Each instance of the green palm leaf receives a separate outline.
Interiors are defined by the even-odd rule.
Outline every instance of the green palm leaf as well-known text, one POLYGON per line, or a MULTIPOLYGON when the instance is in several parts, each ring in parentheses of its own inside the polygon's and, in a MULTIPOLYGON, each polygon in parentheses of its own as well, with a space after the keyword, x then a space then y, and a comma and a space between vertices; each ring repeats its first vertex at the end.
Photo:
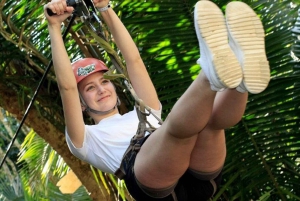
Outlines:
MULTIPOLYGON (((291 29, 295 26, 299 5, 292 1, 285 0, 275 1, 259 0, 255 1, 245 0, 255 10, 262 20, 266 34, 266 49, 271 68, 272 78, 268 88, 262 93, 257 95, 250 95, 246 111, 242 121, 234 127, 226 131, 227 138, 228 156, 224 168, 223 183, 215 199, 232 200, 300 200, 299 181, 300 167, 299 151, 300 147, 299 126, 299 60, 300 47, 297 38, 299 34, 291 29), (294 54, 292 59, 291 50, 294 54)), ((136 42, 160 97, 163 106, 164 118, 168 114, 176 101, 184 92, 199 72, 200 68, 195 62, 200 56, 198 44, 193 25, 193 7, 197 0, 178 1, 161 0, 133 1, 113 1, 114 7, 136 42)), ((26 0, 22 0, 17 2, 9 1, 0 2, 0 43, 0 106, 21 118, 20 112, 26 107, 50 59, 50 49, 47 25, 42 14, 43 10, 41 6, 46 1, 35 2, 26 0)), ((51 71, 42 87, 33 111, 41 120, 46 120, 62 133, 47 133, 47 129, 41 128, 32 118, 28 124, 65 158, 70 158, 65 145, 62 109, 53 71, 51 71), (60 151, 58 143, 65 148, 66 152, 60 151), (57 139, 54 144, 51 138, 57 139)), ((107 55, 82 23, 78 19, 66 41, 66 47, 72 60, 87 55, 107 60, 111 64, 107 55)), ((57 156, 49 158, 53 153, 47 143, 38 142, 44 146, 35 145, 32 147, 46 154, 42 159, 35 158, 35 153, 29 151, 27 160, 29 166, 33 159, 41 165, 36 173, 42 170, 52 173, 59 160, 57 156)), ((127 93, 119 93, 126 108, 132 108, 132 100, 127 93)), ((28 180, 33 181, 43 179, 46 183, 51 180, 47 176, 40 178, 32 173, 28 175, 28 180)), ((215 1, 223 10, 229 1, 225 0, 215 1)), ((59 165, 56 174, 63 175, 67 167, 59 165)), ((78 168, 78 161, 69 159, 68 164, 74 168, 78 168)), ((102 195, 99 191, 91 195, 92 199, 102 195)), ((82 179, 83 183, 88 187, 89 179, 82 179)), ((110 35, 106 33, 106 37, 110 39, 110 35)), ((54 196, 49 190, 48 195, 54 196)), ((48 187, 54 184, 48 182, 48 187)), ((111 47, 116 50, 115 44, 111 47)), ((81 171, 77 170, 79 177, 81 171)))

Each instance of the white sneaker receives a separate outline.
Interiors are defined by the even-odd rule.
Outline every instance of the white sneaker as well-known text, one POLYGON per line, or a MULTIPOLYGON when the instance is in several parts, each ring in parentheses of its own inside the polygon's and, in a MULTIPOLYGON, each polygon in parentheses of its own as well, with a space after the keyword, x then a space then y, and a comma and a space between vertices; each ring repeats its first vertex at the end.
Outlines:
POLYGON ((235 56, 228 43, 228 33, 226 25, 224 16, 221 10, 215 4, 210 1, 198 1, 195 6, 194 13, 194 20, 195 28, 197 35, 199 43, 201 56, 198 62, 203 70, 211 85, 211 89, 215 91, 220 91, 226 88, 235 88, 241 83, 242 79, 242 71, 238 61, 235 56))
POLYGON ((261 22, 259 18, 255 12, 245 3, 236 1, 237 2, 231 2, 227 5, 226 10, 226 20, 229 33, 229 43, 237 58, 242 68, 243 72, 243 81, 237 88, 238 91, 243 92, 249 91, 251 93, 256 94, 262 92, 268 85, 270 78, 270 72, 269 63, 266 56, 264 38, 265 36, 263 27, 261 22))

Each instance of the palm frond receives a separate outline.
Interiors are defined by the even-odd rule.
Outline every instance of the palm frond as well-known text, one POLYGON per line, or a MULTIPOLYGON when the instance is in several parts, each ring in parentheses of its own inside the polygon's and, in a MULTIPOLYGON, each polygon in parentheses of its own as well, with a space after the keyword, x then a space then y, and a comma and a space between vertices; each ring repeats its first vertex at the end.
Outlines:
MULTIPOLYGON (((250 95, 246 111, 242 121, 234 127, 226 131, 227 139, 228 155, 225 165, 222 187, 214 199, 231 200, 299 200, 300 195, 299 188, 300 161, 299 156, 300 143, 299 134, 299 63, 298 24, 295 25, 299 5, 287 0, 277 0, 273 1, 263 0, 243 0, 255 10, 262 20, 266 34, 266 50, 271 69, 272 78, 268 88, 263 93, 256 95, 250 95), (291 49, 293 53, 291 58, 291 49)), ((114 7, 136 42, 160 97, 163 107, 164 118, 169 113, 177 99, 181 96, 200 71, 200 67, 195 62, 200 56, 193 23, 193 7, 197 0, 173 1, 166 0, 128 1, 113 1, 114 7)), ((24 108, 30 99, 50 59, 50 46, 46 23, 44 19, 42 5, 46 1, 34 2, 22 0, 17 2, 9 1, 1 1, 0 6, 1 15, 0 20, 0 88, 4 91, 7 87, 17 94, 20 106, 24 108)), ((51 71, 43 85, 34 109, 39 112, 40 117, 49 121, 63 133, 63 120, 62 109, 53 71, 51 71)), ((71 58, 75 59, 85 56, 92 56, 100 58, 108 58, 103 48, 99 48, 98 44, 85 26, 77 19, 65 42, 67 50, 71 58)), ((33 145, 33 148, 45 154, 43 159, 35 158, 36 153, 29 151, 25 158, 28 163, 41 163, 42 165, 33 172, 37 173, 44 169, 44 173, 54 171, 57 177, 62 176, 67 168, 59 157, 55 157, 47 143, 41 142, 43 146, 33 145), (48 160, 52 152, 52 159, 48 160)), ((3 104, 5 94, 0 92, 0 105, 18 116, 16 109, 6 105, 13 104, 3 104)), ((229 0, 213 1, 224 10, 229 0)), ((120 93, 126 101, 126 106, 130 106, 130 99, 127 94, 120 93)), ((29 174, 28 180, 40 181, 42 178, 29 174)), ((45 175, 44 182, 48 182, 48 186, 53 185, 49 181, 54 178, 45 175)), ((69 160, 69 164, 76 168, 79 162, 69 160)), ((106 37, 110 36, 104 26, 106 37)), ((110 189, 115 192, 116 185, 110 189)), ((65 140, 61 136, 61 144, 65 140)), ((58 149, 54 143, 50 145, 58 149)), ((117 180, 110 182, 118 184, 117 180)), ((48 191, 48 195, 55 195, 48 191)), ((40 129, 38 125, 34 126, 40 129)), ((115 45, 111 46, 116 49, 115 45)))

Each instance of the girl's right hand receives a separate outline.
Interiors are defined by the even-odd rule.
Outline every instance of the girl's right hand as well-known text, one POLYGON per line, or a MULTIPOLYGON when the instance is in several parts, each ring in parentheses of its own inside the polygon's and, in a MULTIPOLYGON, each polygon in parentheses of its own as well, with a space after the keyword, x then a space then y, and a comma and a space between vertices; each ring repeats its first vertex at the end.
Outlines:
POLYGON ((74 10, 74 8, 70 6, 67 6, 66 0, 52 0, 52 1, 45 5, 44 6, 44 13, 49 25, 56 25, 56 24, 60 26, 62 22, 70 16, 74 10), (56 15, 50 16, 48 15, 47 10, 48 9, 50 9, 56 15))

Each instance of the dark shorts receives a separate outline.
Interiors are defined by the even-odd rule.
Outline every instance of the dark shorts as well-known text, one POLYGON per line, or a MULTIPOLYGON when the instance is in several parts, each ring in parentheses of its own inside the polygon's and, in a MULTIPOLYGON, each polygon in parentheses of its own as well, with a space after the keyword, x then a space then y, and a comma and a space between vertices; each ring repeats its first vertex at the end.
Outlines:
MULTIPOLYGON (((215 179, 211 180, 203 180, 196 178, 188 169, 184 174, 179 180, 174 190, 178 201, 207 201, 214 194, 216 190, 216 186, 218 186, 221 182, 221 171, 215 179)), ((173 195, 171 194, 166 197, 162 198, 154 198, 145 193, 144 190, 142 190, 135 177, 134 170, 133 168, 137 152, 128 153, 123 162, 125 169, 126 175, 124 179, 128 190, 131 195, 135 200, 140 201, 174 201, 173 195)), ((147 139, 143 139, 140 143, 142 144, 147 139)))

